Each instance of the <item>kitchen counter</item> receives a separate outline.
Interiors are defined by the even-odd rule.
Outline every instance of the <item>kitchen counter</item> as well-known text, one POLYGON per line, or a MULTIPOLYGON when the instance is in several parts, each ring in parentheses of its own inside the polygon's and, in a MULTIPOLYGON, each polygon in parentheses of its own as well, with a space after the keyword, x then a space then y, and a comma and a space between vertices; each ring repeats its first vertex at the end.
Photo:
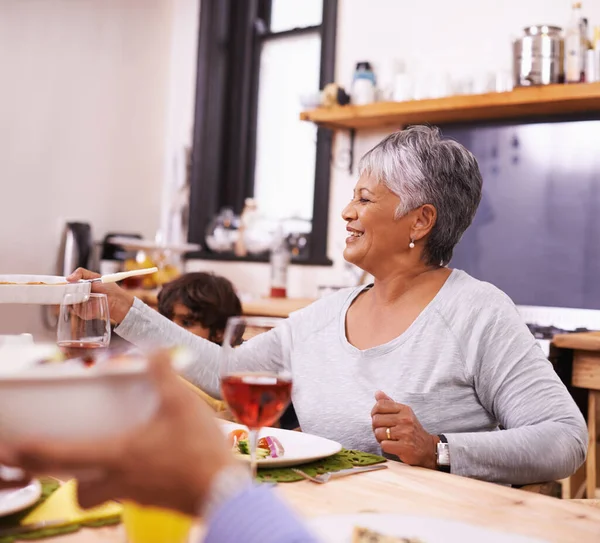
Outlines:
MULTIPOLYGON (((245 315, 258 316, 287 318, 290 313, 302 309, 316 300, 309 298, 257 298, 249 300, 242 301, 242 310, 245 315)), ((153 308, 157 308, 157 296, 158 292, 154 290, 131 290, 130 292, 142 301, 153 308)))

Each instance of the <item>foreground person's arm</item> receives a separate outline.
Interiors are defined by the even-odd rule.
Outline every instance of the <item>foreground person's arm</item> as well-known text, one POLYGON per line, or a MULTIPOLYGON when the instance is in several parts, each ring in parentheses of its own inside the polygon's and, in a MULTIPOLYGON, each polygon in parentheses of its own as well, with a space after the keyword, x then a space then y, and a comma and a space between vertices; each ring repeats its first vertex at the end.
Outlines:
POLYGON ((149 376, 159 395, 159 408, 150 421, 140 427, 115 437, 80 442, 47 440, 35 440, 28 443, 10 444, 0 442, 0 463, 20 468, 31 474, 89 472, 96 475, 90 479, 80 478, 78 482, 78 499, 83 508, 91 508, 112 499, 134 501, 140 504, 170 509, 191 517, 201 515, 207 527, 209 543, 316 543, 294 515, 266 485, 256 486, 252 484, 247 464, 236 461, 210 409, 185 387, 171 369, 165 355, 159 355, 150 361, 149 376))
POLYGON ((447 434, 450 450, 451 471, 456 474, 500 483, 525 484, 555 480, 567 477, 574 473, 585 460, 588 436, 584 419, 576 404, 537 344, 510 301, 504 297, 493 300, 494 308, 490 315, 473 324, 473 332, 462 345, 467 359, 467 370, 472 376, 480 402, 494 416, 504 430, 492 432, 447 434))
POLYGON ((241 542, 252 543, 317 543, 316 539, 308 532, 301 522, 283 502, 277 498, 271 489, 264 486, 250 486, 216 509, 207 520, 207 532, 204 543, 237 543, 241 542))

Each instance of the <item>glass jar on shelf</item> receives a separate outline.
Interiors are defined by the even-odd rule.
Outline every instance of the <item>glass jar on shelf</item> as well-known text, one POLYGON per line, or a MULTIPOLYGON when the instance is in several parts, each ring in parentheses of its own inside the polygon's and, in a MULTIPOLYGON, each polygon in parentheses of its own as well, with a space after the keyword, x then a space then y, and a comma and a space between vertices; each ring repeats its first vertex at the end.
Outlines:
POLYGON ((218 253, 233 253, 235 245, 238 239, 239 235, 240 218, 234 212, 232 208, 223 208, 219 213, 209 224, 206 231, 206 244, 211 251, 218 253))

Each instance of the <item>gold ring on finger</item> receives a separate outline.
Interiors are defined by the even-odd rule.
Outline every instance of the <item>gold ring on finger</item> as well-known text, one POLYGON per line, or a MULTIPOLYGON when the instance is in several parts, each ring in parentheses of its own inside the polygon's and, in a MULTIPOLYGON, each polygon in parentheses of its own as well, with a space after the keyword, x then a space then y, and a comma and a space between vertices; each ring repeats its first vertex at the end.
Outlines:
POLYGON ((385 431, 387 439, 387 440, 391 440, 392 439, 391 436, 391 430, 388 426, 388 428, 386 428, 386 433, 385 431))

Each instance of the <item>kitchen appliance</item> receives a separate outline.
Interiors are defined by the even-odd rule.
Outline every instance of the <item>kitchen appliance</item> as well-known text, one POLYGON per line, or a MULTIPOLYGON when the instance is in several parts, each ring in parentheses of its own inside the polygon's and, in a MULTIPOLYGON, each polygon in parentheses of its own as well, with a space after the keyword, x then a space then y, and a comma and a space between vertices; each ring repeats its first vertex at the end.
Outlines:
POLYGON ((232 208, 226 207, 221 209, 218 215, 214 217, 207 227, 206 232, 206 244, 210 251, 217 253, 233 253, 235 245, 239 238, 240 217, 234 213, 232 208))
POLYGON ((88 268, 92 258, 93 246, 91 227, 89 223, 81 222, 69 222, 65 225, 60 244, 57 265, 57 274, 63 276, 67 276, 79 267, 83 267, 88 268))
POLYGON ((126 249, 120 244, 113 241, 118 238, 122 239, 141 240, 142 236, 138 234, 112 233, 107 233, 101 243, 101 247, 99 271, 102 275, 110 274, 119 272, 123 270, 125 261, 130 258, 135 258, 135 250, 126 249))
POLYGON ((523 86, 544 85, 564 82, 564 41, 561 27, 546 25, 533 25, 523 29, 525 34, 513 42, 513 73, 515 86, 523 86))

